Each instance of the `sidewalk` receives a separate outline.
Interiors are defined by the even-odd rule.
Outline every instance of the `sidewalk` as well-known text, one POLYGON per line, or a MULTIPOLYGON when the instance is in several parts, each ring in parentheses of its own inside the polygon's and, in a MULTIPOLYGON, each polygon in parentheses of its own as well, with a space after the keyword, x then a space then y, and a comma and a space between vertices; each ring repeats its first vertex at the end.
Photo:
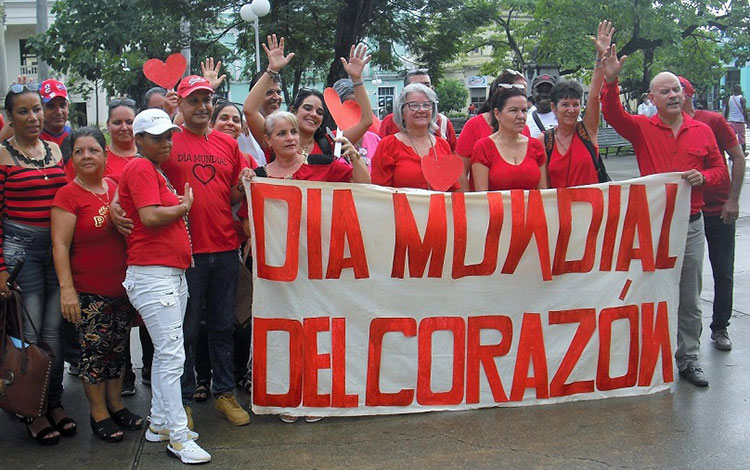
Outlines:
MULTIPOLYGON (((730 353, 715 350, 710 339, 710 323, 713 288, 707 259, 704 270, 704 329, 700 361, 712 385, 704 390, 677 379, 672 391, 648 396, 567 403, 554 405, 376 417, 332 418, 311 425, 302 421, 288 425, 271 416, 253 416, 250 426, 234 428, 213 411, 213 400, 194 405, 196 430, 201 433, 200 444, 213 455, 212 468, 307 469, 436 469, 557 468, 598 469, 614 467, 627 468, 708 468, 737 469, 750 468, 750 405, 750 362, 747 358, 750 335, 750 258, 743 255, 750 250, 750 188, 745 187, 737 229, 735 311, 729 331, 735 347, 730 353)), ((47 468, 160 469, 185 468, 181 463, 165 455, 165 444, 145 443, 142 432, 126 432, 125 442, 109 445, 93 437, 87 421, 87 406, 79 380, 66 376, 65 406, 79 424, 79 434, 47 449, 28 438, 21 424, 0 412, 0 451, 5 469, 47 468)), ((638 175, 634 156, 611 156, 605 161, 609 174, 617 181, 638 175)), ((139 383, 136 396, 124 399, 132 410, 146 416, 150 397, 149 388, 139 383)), ((250 397, 240 394, 240 404, 247 405, 250 397)))

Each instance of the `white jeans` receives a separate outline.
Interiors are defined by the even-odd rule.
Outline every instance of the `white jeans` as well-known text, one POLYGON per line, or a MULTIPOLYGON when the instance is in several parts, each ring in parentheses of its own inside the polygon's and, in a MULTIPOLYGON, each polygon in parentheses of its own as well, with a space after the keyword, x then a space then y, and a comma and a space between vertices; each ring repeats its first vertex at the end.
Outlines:
POLYGON ((171 442, 185 442, 187 438, 187 418, 182 403, 180 381, 184 369, 185 355, 182 326, 188 299, 187 284, 183 269, 161 266, 128 266, 123 284, 131 303, 140 314, 152 340, 154 348, 154 354, 151 375, 151 382, 152 397, 150 415, 151 424, 158 429, 168 428, 171 442))

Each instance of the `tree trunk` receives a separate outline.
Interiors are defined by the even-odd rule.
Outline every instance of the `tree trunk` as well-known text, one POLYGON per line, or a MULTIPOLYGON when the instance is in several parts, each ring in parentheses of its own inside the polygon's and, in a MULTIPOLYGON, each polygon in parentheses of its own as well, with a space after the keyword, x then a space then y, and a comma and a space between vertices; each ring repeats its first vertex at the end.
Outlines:
POLYGON ((641 86, 641 90, 644 92, 648 92, 650 88, 650 83, 652 76, 651 72, 651 68, 653 64, 654 56, 654 48, 644 49, 643 72, 641 86))
POLYGON ((339 79, 348 77, 339 58, 343 57, 348 60, 351 46, 356 43, 363 37, 363 33, 365 26, 372 18, 372 0, 346 0, 341 3, 337 19, 334 59, 331 65, 326 81, 326 86, 331 86, 339 79))

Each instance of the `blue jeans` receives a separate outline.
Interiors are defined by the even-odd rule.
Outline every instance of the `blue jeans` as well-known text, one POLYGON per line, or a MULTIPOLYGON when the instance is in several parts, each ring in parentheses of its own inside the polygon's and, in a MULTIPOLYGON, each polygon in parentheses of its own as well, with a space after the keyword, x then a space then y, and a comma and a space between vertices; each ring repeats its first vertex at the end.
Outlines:
POLYGON ((735 247, 735 223, 724 224, 720 216, 708 216, 704 215, 705 235, 708 247, 708 253, 714 280, 714 297, 712 322, 710 326, 712 331, 726 330, 729 325, 733 306, 733 278, 735 247))
POLYGON ((151 386, 152 396, 150 414, 150 424, 157 429, 168 428, 171 442, 184 442, 188 439, 187 416, 182 405, 180 381, 183 371, 185 358, 183 334, 183 323, 188 297, 188 292, 184 270, 165 266, 128 266, 123 284, 131 303, 138 311, 153 341, 154 349, 151 377, 151 386))
POLYGON ((200 325, 205 306, 206 323, 208 327, 209 354, 212 372, 212 392, 214 396, 232 392, 235 385, 233 370, 233 343, 235 300, 239 273, 239 255, 237 250, 193 255, 195 266, 188 269, 186 273, 189 292, 190 296, 188 302, 184 325, 186 361, 181 383, 183 403, 191 405, 196 384, 195 367, 196 348, 200 325))
POLYGON ((3 250, 7 267, 10 273, 21 258, 25 259, 25 263, 18 276, 16 281, 21 289, 21 295, 31 318, 41 337, 36 336, 29 323, 25 320, 24 331, 25 340, 30 343, 45 342, 50 348, 54 356, 50 380, 48 399, 48 408, 60 407, 63 390, 63 366, 62 319, 59 287, 52 256, 50 230, 46 228, 41 228, 3 220, 3 250))

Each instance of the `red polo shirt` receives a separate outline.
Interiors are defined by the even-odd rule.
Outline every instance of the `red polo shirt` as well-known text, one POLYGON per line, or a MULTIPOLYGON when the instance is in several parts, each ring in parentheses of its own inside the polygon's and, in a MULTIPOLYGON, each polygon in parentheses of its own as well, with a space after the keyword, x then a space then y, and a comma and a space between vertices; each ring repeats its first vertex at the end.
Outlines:
MULTIPOLYGON (((737 135, 720 113, 702 110, 696 110, 693 119, 706 124, 710 127, 714 134, 723 160, 726 164, 724 158, 726 150, 738 146, 737 135)), ((705 205, 703 209, 704 214, 708 215, 717 216, 721 215, 722 209, 728 198, 731 182, 728 178, 725 184, 712 187, 707 187, 704 191, 704 195, 705 205)))
MULTIPOLYGON (((716 186, 722 184, 729 176, 711 129, 706 125, 695 120, 683 112, 683 123, 676 137, 671 128, 664 124, 657 114, 651 117, 630 114, 625 111, 620 101, 618 83, 605 83, 602 93, 602 109, 605 119, 621 135, 633 145, 641 176, 659 173, 680 172, 697 169, 704 175, 706 186, 716 186)), ((703 187, 697 186, 692 188, 691 197, 691 215, 698 213, 703 206, 703 187)))

